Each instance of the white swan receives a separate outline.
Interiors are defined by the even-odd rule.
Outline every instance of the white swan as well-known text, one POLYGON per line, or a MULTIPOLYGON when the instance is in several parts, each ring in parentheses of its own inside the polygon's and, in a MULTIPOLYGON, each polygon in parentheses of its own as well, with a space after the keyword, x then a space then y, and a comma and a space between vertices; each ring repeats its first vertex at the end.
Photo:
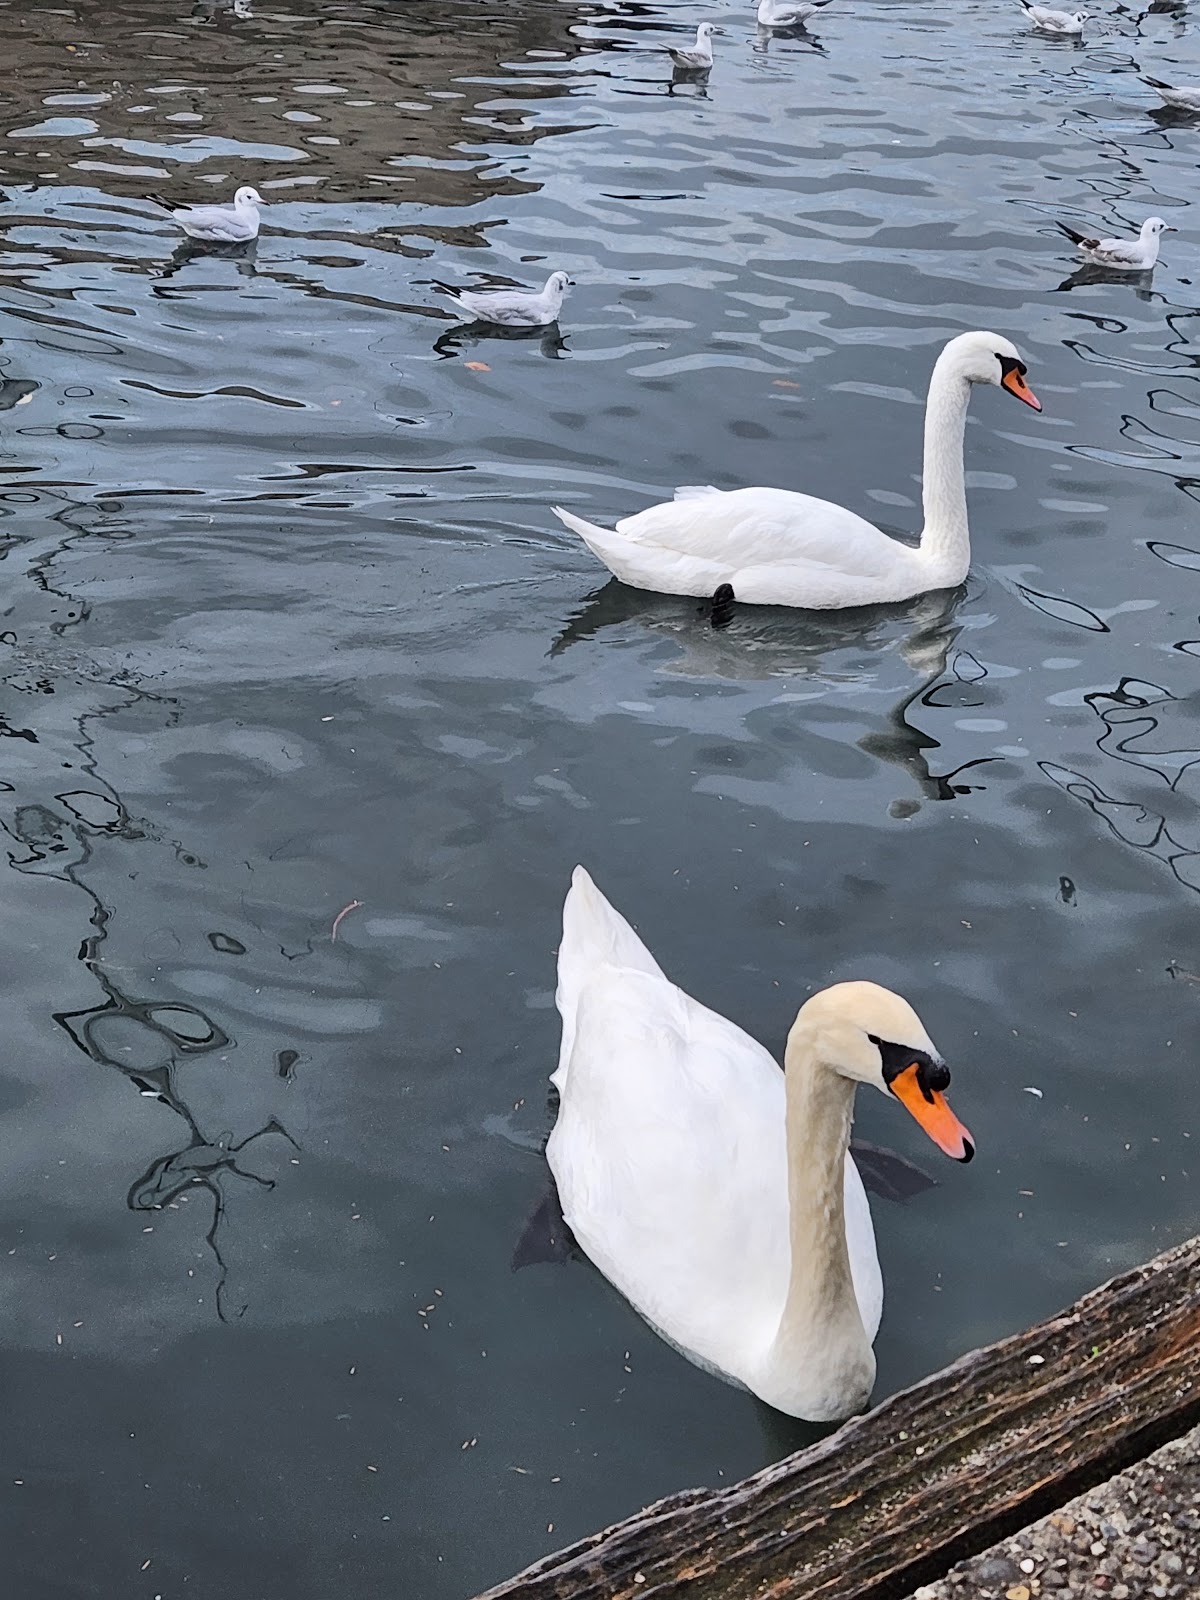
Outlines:
POLYGON ((741 602, 825 609, 899 601, 925 591, 955 587, 966 577, 970 558, 962 440, 972 383, 998 384, 1038 411, 1042 407, 1025 382, 1026 366, 1009 340, 988 332, 971 332, 952 339, 938 357, 930 383, 925 418, 923 497, 925 524, 918 547, 902 544, 844 507, 791 491, 759 487, 723 492, 705 486, 677 489, 675 499, 619 521, 611 531, 555 506, 555 512, 624 583, 663 593, 708 596, 727 582, 741 602))
POLYGON ((689 1359, 789 1414, 817 1421, 840 1419, 866 1406, 876 1374, 871 1346, 882 1312, 882 1283, 864 1185, 847 1154, 856 1083, 870 1083, 899 1099, 944 1151, 962 1162, 972 1159, 973 1141, 941 1095, 950 1075, 912 1008, 900 997, 871 983, 842 983, 814 995, 801 1009, 788 1037, 783 1074, 767 1051, 730 1022, 691 999, 668 980, 632 929, 578 866, 566 900, 556 999, 563 1020, 560 1059, 553 1075, 561 1105, 546 1149, 566 1221, 591 1260, 657 1331, 689 1359))

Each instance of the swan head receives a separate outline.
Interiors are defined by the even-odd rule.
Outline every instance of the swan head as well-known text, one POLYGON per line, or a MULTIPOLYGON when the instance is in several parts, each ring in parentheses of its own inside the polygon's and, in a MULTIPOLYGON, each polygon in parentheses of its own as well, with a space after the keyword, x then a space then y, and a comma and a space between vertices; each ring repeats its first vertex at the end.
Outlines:
POLYGON ((984 383, 1002 387, 1024 403, 1039 411, 1042 405, 1025 382, 1026 366, 1015 346, 1005 337, 989 332, 980 331, 962 334, 953 339, 944 347, 935 369, 952 374, 970 383, 984 383))
POLYGON ((829 1069, 846 1078, 874 1086, 899 1101, 938 1146, 956 1161, 970 1162, 975 1150, 973 1138, 951 1109, 943 1093, 950 1083, 950 1072, 913 1008, 899 995, 875 983, 860 981, 836 984, 814 995, 799 1012, 793 1032, 802 1032, 806 1047, 829 1069))
POLYGON ((244 207, 248 205, 259 206, 265 205, 266 203, 256 189, 250 186, 243 186, 236 191, 234 199, 235 206, 244 207))
POLYGON ((1179 231, 1174 227, 1166 223, 1164 219, 1157 217, 1150 217, 1145 220, 1141 228, 1141 237, 1144 239, 1157 237, 1166 231, 1179 231))

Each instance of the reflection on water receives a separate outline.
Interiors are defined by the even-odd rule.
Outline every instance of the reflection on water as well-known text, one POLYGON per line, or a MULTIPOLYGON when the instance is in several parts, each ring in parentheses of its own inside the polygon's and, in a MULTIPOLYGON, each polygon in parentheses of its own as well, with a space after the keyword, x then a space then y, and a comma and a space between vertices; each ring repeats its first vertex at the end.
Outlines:
MULTIPOLYGON (((413 1572, 424 1600, 449 1600, 682 1484, 726 1482, 795 1446, 802 1434, 675 1358, 585 1266, 508 1266, 543 1175, 546 1076, 556 1051, 552 953, 569 869, 583 859, 686 986, 777 1050, 804 994, 827 980, 865 974, 909 992, 952 1061, 982 1158, 909 1206, 876 1208, 889 1300, 879 1344, 880 1394, 1042 1314, 1200 1223, 1193 1182, 1197 834, 1200 416, 1191 226, 1195 129, 1156 109, 1138 69, 1186 77, 1178 13, 1122 11, 1082 47, 1035 38, 1006 12, 835 6, 813 34, 760 36, 751 15, 725 14, 712 74, 675 86, 663 46, 696 26, 676 5, 425 4, 0 0, 0 52, 12 65, 0 114, 0 800, 10 908, 0 932, 9 1048, 0 1069, 0 1214, 13 1466, 0 1511, 21 1597, 75 1593, 82 1544, 92 1593, 123 1598, 148 1557, 154 1593, 379 1594, 413 1572), (965 327, 994 327, 1017 340, 1047 410, 1034 424, 991 393, 976 397, 966 438, 974 561, 965 590, 871 611, 811 615, 598 588, 595 565, 549 514, 560 500, 624 515, 687 483, 774 483, 824 496, 913 536, 923 389, 940 343, 965 327), (554 266, 578 282, 557 326, 518 335, 457 322, 432 281, 539 283, 554 266), (1181 222, 1150 283, 1064 271, 1059 215, 1113 234, 1157 211, 1181 222), (254 247, 195 250, 148 203, 149 192, 224 199, 246 180, 270 201, 254 247), (165 1493, 188 1438, 188 1495, 165 1493)), ((920 1164, 926 1152, 873 1096, 855 1132, 920 1164)))

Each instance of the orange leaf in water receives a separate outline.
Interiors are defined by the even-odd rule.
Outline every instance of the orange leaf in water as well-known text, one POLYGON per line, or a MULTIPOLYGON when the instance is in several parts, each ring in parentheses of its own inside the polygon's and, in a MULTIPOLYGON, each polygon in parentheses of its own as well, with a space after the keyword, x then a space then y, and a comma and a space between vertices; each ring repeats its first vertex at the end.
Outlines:
POLYGON ((467 370, 486 372, 491 370, 489 365, 485 363, 476 361, 469 361, 465 363, 467 370))

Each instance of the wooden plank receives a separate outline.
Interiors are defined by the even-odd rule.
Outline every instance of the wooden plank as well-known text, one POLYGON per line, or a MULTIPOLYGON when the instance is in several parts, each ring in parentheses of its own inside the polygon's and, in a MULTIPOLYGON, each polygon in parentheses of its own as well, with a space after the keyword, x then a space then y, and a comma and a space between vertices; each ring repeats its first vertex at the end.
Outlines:
POLYGON ((1085 1490, 1200 1421, 1200 1243, 1198 1237, 1105 1284, 1056 1317, 959 1360, 816 1444, 724 1490, 687 1490, 537 1563, 477 1600, 888 1600, 899 1600, 915 1587, 1085 1490))

